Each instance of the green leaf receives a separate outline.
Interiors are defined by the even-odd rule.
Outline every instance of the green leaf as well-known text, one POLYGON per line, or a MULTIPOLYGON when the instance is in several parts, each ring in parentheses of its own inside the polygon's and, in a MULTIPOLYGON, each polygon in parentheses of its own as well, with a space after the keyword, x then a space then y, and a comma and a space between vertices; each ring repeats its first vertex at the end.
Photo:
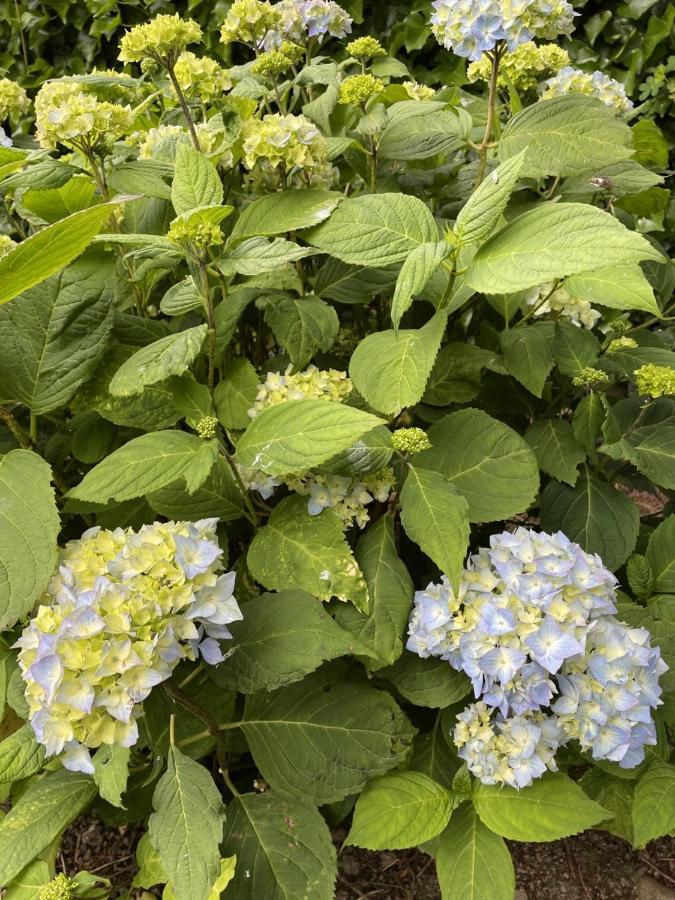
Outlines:
POLYGON ((478 781, 474 782, 473 801, 477 812, 484 824, 495 833, 511 840, 534 842, 551 841, 579 833, 596 825, 609 817, 608 812, 586 796, 582 789, 565 774, 550 772, 534 781, 529 787, 518 790, 507 785, 487 785, 478 781))
POLYGON ((396 264, 382 269, 348 265, 330 256, 318 272, 314 286, 315 293, 319 296, 349 305, 364 303, 376 296, 387 292, 395 287, 399 268, 396 264))
POLYGON ((46 588, 57 562, 57 539, 60 529, 60 521, 51 484, 51 468, 41 457, 29 450, 13 450, 0 458, 0 630, 11 628, 17 621, 29 613, 46 588))
POLYGON ((646 553, 654 578, 653 589, 658 592, 675 593, 675 515, 669 515, 656 529, 650 538, 646 553))
POLYGON ((575 203, 548 203, 539 205, 519 216, 490 239, 479 249, 465 277, 466 282, 475 290, 487 294, 512 293, 567 276, 591 271, 601 260, 603 269, 615 264, 626 265, 648 259, 663 262, 663 257, 643 236, 630 231, 611 215, 590 205, 575 203))
POLYGON ((37 743, 31 724, 26 724, 0 742, 0 784, 10 784, 35 774, 41 770, 45 757, 45 750, 43 746, 37 743))
POLYGON ((662 131, 652 119, 641 119, 632 127, 633 143, 635 150, 634 160, 644 166, 653 166, 660 169, 668 168, 668 144, 662 131))
POLYGON ((453 669, 446 660, 427 658, 423 659, 411 652, 406 652, 391 666, 378 671, 378 676, 387 679, 404 698, 415 705, 437 709, 443 709, 461 700, 471 692, 471 684, 464 674, 453 669))
POLYGON ((566 420, 552 419, 540 419, 530 426, 524 436, 532 448, 539 464, 540 469, 558 480, 571 485, 575 484, 579 476, 578 465, 586 459, 586 453, 578 442, 571 425, 566 420))
POLYGON ((306 233, 303 237, 311 244, 346 263, 374 267, 379 267, 402 261, 420 244, 438 241, 438 230, 432 215, 426 204, 417 198, 402 194, 362 195, 345 200, 328 221, 306 233))
POLYGON ((142 435, 133 439, 111 454, 86 474, 83 480, 69 492, 69 497, 103 503, 111 499, 121 501, 145 495, 164 488, 183 477, 187 482, 196 467, 200 467, 209 451, 208 444, 195 435, 173 430, 167 430, 142 435))
POLYGON ((394 160, 423 160, 440 154, 446 155, 460 148, 464 141, 464 128, 462 111, 452 111, 444 108, 445 104, 435 101, 404 101, 393 106, 389 114, 389 121, 382 132, 378 145, 378 155, 381 159, 394 160))
POLYGON ((596 443, 601 433, 602 427, 606 414, 602 399, 597 393, 591 392, 582 399, 576 409, 572 423, 572 427, 575 438, 587 453, 591 454, 595 452, 596 443))
POLYGON ((363 475, 381 471, 390 463, 393 454, 392 433, 386 426, 381 425, 367 433, 346 450, 337 454, 321 466, 322 472, 327 474, 346 475, 363 475))
POLYGON ((190 312, 203 306, 203 300, 191 276, 187 276, 186 278, 169 288, 164 295, 160 303, 160 311, 168 316, 178 316, 190 312))
POLYGON ((660 311, 655 299, 653 290, 639 266, 635 265, 617 265, 600 269, 593 272, 583 273, 569 277, 560 286, 575 299, 584 300, 614 309, 643 311, 655 316, 660 316, 660 311))
POLYGON ((94 199, 96 190, 94 182, 88 176, 76 176, 61 186, 56 188, 26 190, 21 196, 21 204, 43 221, 52 224, 74 213, 88 208, 98 201, 94 199))
POLYGON ((584 474, 573 488, 550 481, 541 497, 541 525, 543 530, 550 532, 561 530, 572 540, 580 544, 585 551, 598 554, 609 569, 614 571, 622 565, 634 550, 639 530, 639 515, 636 505, 629 497, 593 476, 584 474))
POLYGON ((175 170, 171 190, 171 201, 177 216, 200 207, 223 204, 223 187, 216 168, 203 154, 186 144, 179 143, 176 148, 175 170))
POLYGON ((252 422, 248 412, 253 406, 260 384, 258 376, 252 364, 246 359, 232 359, 223 368, 220 381, 216 387, 213 396, 217 416, 224 428, 237 430, 244 429, 252 422))
POLYGON ((458 214, 454 229, 455 238, 460 245, 483 243, 491 234, 499 222, 506 208, 517 183, 523 166, 525 151, 522 151, 493 170, 472 195, 458 214))
POLYGON ((556 322, 552 348, 556 364, 562 374, 572 377, 578 374, 583 368, 594 365, 600 353, 600 344, 592 333, 569 322, 556 322))
POLYGON ((486 368, 493 368, 499 359, 499 354, 473 345, 460 342, 449 342, 442 347, 437 356, 422 401, 434 406, 447 406, 452 403, 466 403, 476 398, 480 392, 482 371, 486 368))
POLYGON ((633 812, 634 846, 641 849, 652 840, 662 836, 672 834, 675 829, 675 804, 672 800, 675 796, 675 767, 656 758, 635 786, 633 812))
POLYGON ((464 409, 446 416, 433 426, 428 433, 432 447, 416 456, 416 467, 439 472, 447 477, 469 502, 469 522, 490 522, 508 518, 527 509, 536 497, 539 487, 539 472, 536 458, 527 443, 512 429, 480 410, 464 409))
POLYGON ((403 648, 403 637, 408 620, 414 588, 409 574, 397 551, 392 516, 385 515, 367 529, 357 542, 355 556, 366 582, 370 599, 370 611, 368 615, 359 611, 353 605, 340 605, 335 612, 337 623, 373 651, 375 659, 365 657, 360 660, 371 670, 380 669, 395 662, 401 655, 403 648))
POLYGON ((467 549, 469 536, 468 502, 446 476, 438 472, 409 466, 400 496, 401 520, 407 534, 439 567, 448 578, 454 590, 458 590, 460 577, 467 549))
POLYGON ((632 844, 634 843, 632 816, 634 789, 634 784, 624 778, 615 777, 595 767, 582 777, 581 785, 586 793, 610 813, 612 817, 598 826, 603 830, 615 835, 632 844))
POLYGON ((357 800, 351 828, 345 840, 346 844, 372 850, 392 850, 412 848, 432 839, 446 827, 452 812, 452 801, 449 792, 430 778, 417 772, 404 771, 385 775, 370 782, 357 800))
POLYGON ((15 803, 6 816, 0 820, 0 884, 6 885, 59 836, 84 810, 97 794, 93 780, 89 776, 64 770, 47 774, 45 778, 33 782, 15 803))
POLYGON ((115 207, 115 203, 99 205, 74 214, 36 232, 4 255, 0 261, 0 304, 6 303, 65 267, 80 255, 92 241, 102 226, 110 217, 115 207))
POLYGON ((340 403, 309 398, 289 401, 265 409, 255 417, 237 444, 236 458, 240 465, 259 470, 271 475, 283 475, 303 473, 319 465, 351 445, 363 435, 381 423, 381 419, 371 414, 340 403))
POLYGON ((279 343, 287 352, 295 369, 304 369, 319 350, 326 352, 331 348, 338 334, 340 323, 335 309, 316 296, 307 295, 302 297, 289 297, 285 299, 273 300, 265 305, 265 320, 273 332, 279 343))
POLYGON ((170 377, 182 375, 196 359, 200 352, 208 331, 207 325, 203 324, 165 337, 142 348, 135 353, 117 370, 109 385, 110 394, 114 397, 128 397, 142 393, 145 388, 165 380, 170 377))
POLYGON ((442 900, 513 900, 515 892, 515 873, 510 853, 504 841, 481 822, 471 804, 464 804, 453 816, 447 829, 443 835, 436 856, 436 864, 442 900))
POLYGON ((232 232, 231 242, 239 241, 256 236, 271 236, 299 230, 313 226, 325 221, 344 198, 341 193, 323 190, 290 190, 273 193, 255 200, 243 211, 232 232))
POLYGON ((250 545, 247 558, 248 567, 253 577, 270 590, 299 589, 309 592, 320 600, 329 600, 334 596, 343 601, 350 601, 359 609, 367 613, 369 606, 368 591, 362 574, 345 539, 342 522, 332 510, 324 510, 319 516, 311 516, 307 510, 307 498, 295 495, 283 500, 273 511, 266 526, 259 530, 250 545))
POLYGON ((421 329, 396 331, 390 330, 371 334, 361 341, 351 358, 349 372, 355 388, 373 408, 388 415, 396 415, 404 408, 415 405, 423 396, 446 326, 447 314, 441 310, 421 329))
POLYGON ((123 807, 122 796, 126 789, 129 770, 130 748, 114 745, 103 744, 93 756, 94 771, 93 775, 100 797, 114 806, 123 807))
POLYGON ((360 791, 370 779, 402 764, 407 757, 415 731, 390 695, 368 685, 365 679, 351 680, 342 665, 330 664, 302 681, 269 693, 258 693, 247 697, 242 727, 256 764, 265 780, 276 790, 321 804, 336 801, 360 791))
POLYGON ((548 175, 565 176, 584 174, 626 159, 633 155, 631 129, 616 115, 597 99, 576 95, 568 95, 533 104, 515 115, 506 126, 499 141, 499 157, 503 160, 525 151, 523 174, 534 179, 548 175))
POLYGON ((208 900, 211 887, 220 873, 220 860, 219 845, 223 837, 224 811, 220 795, 209 772, 202 765, 186 756, 174 746, 169 749, 167 770, 157 783, 153 797, 153 812, 148 823, 148 829, 153 847, 158 853, 177 900, 208 900))
POLYGON ((238 900, 283 900, 302 897, 306 900, 333 900, 335 880, 337 874, 336 853, 327 824, 316 807, 301 798, 282 797, 272 791, 260 794, 243 794, 235 798, 228 808, 228 818, 223 845, 225 853, 236 854, 237 860, 234 877, 229 889, 238 900))
POLYGON ((444 241, 420 244, 409 253, 404 262, 398 277, 392 303, 391 316, 395 329, 398 329, 401 319, 411 304, 415 296, 422 292, 442 262, 451 252, 451 245, 444 241))
POLYGON ((252 276, 275 271, 284 265, 309 256, 315 255, 317 251, 310 248, 301 247, 290 241, 280 238, 269 241, 263 237, 255 237, 246 239, 229 250, 217 261, 217 265, 221 272, 228 277, 237 274, 252 276))
POLYGON ((666 423, 653 426, 647 426, 633 433, 631 437, 631 446, 628 456, 639 471, 659 486, 669 489, 675 488, 675 424, 666 423))
POLYGON ((229 627, 234 639, 228 646, 228 664, 215 669, 214 676, 217 682, 232 690, 247 694, 263 690, 270 690, 298 681, 327 661, 365 649, 352 636, 337 625, 320 602, 310 594, 300 590, 283 590, 277 594, 267 593, 246 602, 244 621, 232 623, 229 627))
POLYGON ((23 869, 12 881, 3 894, 4 900, 34 900, 41 895, 41 890, 53 880, 49 865, 44 859, 38 858, 23 869))
POLYGON ((222 456, 217 459, 207 477, 197 490, 188 495, 183 478, 165 487, 147 494, 147 501, 153 510, 168 519, 181 520, 196 520, 213 517, 226 521, 235 520, 243 516, 242 499, 229 465, 222 456))
POLYGON ((553 357, 543 330, 535 324, 503 331, 501 335, 501 342, 505 365, 508 371, 533 394, 538 397, 542 396, 547 377, 554 364, 553 357))
POLYGON ((170 379, 169 384, 177 410, 191 428, 195 428, 204 417, 212 417, 216 414, 211 395, 207 386, 195 380, 192 375, 181 376, 170 379))

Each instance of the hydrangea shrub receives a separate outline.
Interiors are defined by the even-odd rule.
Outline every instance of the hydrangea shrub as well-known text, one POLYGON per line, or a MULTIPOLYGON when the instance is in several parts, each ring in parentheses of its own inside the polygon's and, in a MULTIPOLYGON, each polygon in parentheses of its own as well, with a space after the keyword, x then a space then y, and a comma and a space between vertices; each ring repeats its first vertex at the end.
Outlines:
POLYGON ((375 851, 419 847, 434 857, 443 897, 513 898, 516 879, 504 839, 539 842, 601 827, 638 847, 675 829, 675 643, 675 359, 673 330, 672 205, 664 180, 670 144, 631 85, 579 58, 574 4, 539 0, 434 0, 423 23, 443 64, 430 71, 334 0, 234 0, 214 24, 163 12, 123 33, 115 67, 43 81, 35 91, 10 78, 0 80, 0 187, 4 203, 0 229, 0 778, 10 809, 0 822, 0 887, 45 898, 108 897, 116 888, 94 873, 57 873, 52 849, 64 830, 89 808, 113 824, 142 823, 133 891, 159 888, 169 900, 273 897, 333 898, 339 864, 329 828, 345 821, 349 843, 375 851))

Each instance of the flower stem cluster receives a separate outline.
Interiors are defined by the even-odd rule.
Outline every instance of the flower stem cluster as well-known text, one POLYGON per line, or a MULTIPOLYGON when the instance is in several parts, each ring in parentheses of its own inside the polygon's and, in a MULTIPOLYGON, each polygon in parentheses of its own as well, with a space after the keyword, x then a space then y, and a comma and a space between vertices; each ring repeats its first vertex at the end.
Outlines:
POLYGON ((216 519, 207 519, 192 523, 170 522, 143 526, 140 531, 91 529, 61 550, 59 568, 49 584, 46 599, 17 642, 31 726, 49 756, 61 754, 65 768, 91 773, 94 768, 88 751, 103 744, 133 745, 137 741, 139 705, 156 685, 169 678, 180 660, 202 658, 213 665, 224 660, 218 640, 232 637, 226 625, 242 617, 233 592, 235 573, 219 574, 221 552, 215 537, 216 519))
POLYGON ((556 748, 574 736, 597 759, 612 759, 627 769, 638 764, 644 756, 644 745, 657 743, 650 709, 660 705, 658 678, 666 669, 657 650, 649 647, 649 633, 643 629, 632 629, 614 619, 616 579, 596 555, 589 555, 560 532, 553 535, 520 529, 491 537, 490 546, 471 556, 456 594, 446 579, 417 593, 409 630, 408 648, 422 657, 438 656, 469 677, 478 702, 459 716, 454 738, 471 771, 485 783, 503 782, 522 788, 554 766, 556 748))
POLYGON ((274 77, 283 74, 292 68, 294 61, 281 50, 271 50, 260 54, 251 67, 251 71, 257 75, 274 77))

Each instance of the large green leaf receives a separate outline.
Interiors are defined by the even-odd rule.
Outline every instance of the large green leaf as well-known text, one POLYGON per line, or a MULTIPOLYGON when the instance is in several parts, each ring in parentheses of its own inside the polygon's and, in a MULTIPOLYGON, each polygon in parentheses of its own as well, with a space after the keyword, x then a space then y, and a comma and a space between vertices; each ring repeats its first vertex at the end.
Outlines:
POLYGON ((675 515, 669 515, 652 534, 647 549, 646 556, 649 562, 654 578, 654 590, 660 592, 675 593, 675 515))
POLYGON ((635 789, 633 811, 634 845, 639 848, 643 847, 650 841, 662 836, 672 834, 675 829, 675 767, 656 758, 637 783, 635 789))
POLYGON ((302 681, 269 693, 259 693, 247 697, 242 727, 256 764, 265 779, 274 789, 321 804, 335 801, 359 792, 370 779, 402 764, 407 757, 415 731, 391 696, 368 685, 365 679, 351 680, 342 665, 330 664, 302 681))
POLYGON ((628 230, 613 216, 593 206, 577 203, 549 203, 539 205, 519 216, 491 238, 479 249, 465 277, 466 282, 475 290, 488 294, 513 293, 563 277, 592 271, 600 261, 602 269, 612 265, 631 265, 643 260, 663 261, 663 257, 643 236, 628 230))
POLYGON ((20 797, 6 816, 0 820, 0 885, 5 886, 47 847, 77 818, 96 796, 95 782, 88 776, 63 770, 47 774, 45 778, 34 782, 20 797))
POLYGON ((70 497, 103 503, 111 499, 121 501, 141 496, 164 488, 182 478, 186 480, 189 489, 200 487, 214 462, 210 444, 201 440, 195 435, 173 430, 167 430, 143 435, 133 439, 111 454, 86 474, 83 480, 70 491, 70 497), (204 477, 200 479, 202 466, 206 467, 204 477), (211 464, 205 466, 209 459, 211 464))
POLYGON ((228 645, 228 664, 215 670, 214 676, 219 683, 232 690, 247 693, 274 689, 299 680, 319 667, 323 662, 364 650, 352 636, 337 625, 320 602, 310 594, 299 590, 283 590, 277 594, 267 593, 248 601, 245 605, 243 621, 229 625, 234 640, 228 645))
POLYGON ((526 510, 535 498, 539 487, 539 473, 536 458, 526 442, 512 429, 480 410, 464 409, 446 416, 430 428, 429 435, 432 447, 416 456, 416 467, 439 472, 447 477, 467 500, 469 505, 469 521, 474 522, 485 522, 502 520, 526 510))
POLYGON ((44 189, 28 189, 22 194, 21 201, 22 206, 27 209, 45 222, 52 224, 74 213, 90 207, 101 200, 95 200, 96 187, 92 179, 84 174, 72 178, 60 187, 44 189))
POLYGON ((197 520, 203 518, 215 517, 223 521, 233 520, 243 517, 243 506, 241 494, 228 464, 221 455, 214 464, 208 476, 198 489, 191 494, 187 492, 184 479, 179 480, 165 487, 147 494, 147 501, 153 510, 161 515, 173 520, 197 520))
POLYGON ((655 299, 653 289, 638 265, 615 265, 592 272, 569 276, 561 285, 572 297, 620 310, 640 310, 659 317, 660 311, 655 299))
POLYGON ((436 837, 446 826, 451 816, 453 805, 449 792, 430 778, 417 772, 403 771, 382 776, 370 782, 360 795, 356 803, 351 828, 344 843, 372 850, 395 850, 415 847, 436 837))
POLYGON ((172 376, 178 376, 186 372, 199 354, 207 334, 207 325, 203 324, 165 337, 142 348, 135 353, 117 370, 109 385, 110 394, 114 397, 128 397, 142 393, 146 387, 151 386, 172 376))
POLYGON ((345 539, 342 522, 334 512, 325 509, 319 516, 311 516, 307 510, 307 498, 295 495, 284 499, 273 511, 266 526, 258 531, 249 548, 247 559, 248 566, 254 578, 270 590, 299 589, 309 592, 322 601, 335 597, 344 601, 350 601, 359 609, 367 613, 369 606, 368 590, 362 574, 345 539))
POLYGON ((423 291, 442 262, 451 252, 451 245, 444 241, 419 244, 406 258, 399 274, 392 302, 391 316, 395 329, 398 329, 402 317, 411 304, 415 296, 423 291))
POLYGON ((501 341, 504 361, 507 371, 511 374, 533 394, 538 397, 542 396, 547 377, 554 364, 554 359, 544 332, 537 324, 515 328, 502 332, 501 341))
POLYGON ((0 784, 12 783, 35 774, 41 770, 45 757, 45 750, 43 746, 37 743, 31 724, 26 724, 0 742, 0 784))
POLYGON ((211 888, 220 872, 220 857, 219 846, 222 839, 225 815, 220 795, 208 770, 199 763, 186 756, 174 746, 169 749, 167 770, 158 782, 153 795, 153 812, 148 823, 151 843, 158 853, 177 900, 208 900, 211 888))
POLYGON ((503 131, 499 144, 499 157, 503 160, 525 151, 523 174, 530 178, 549 175, 571 176, 596 171, 600 168, 629 158, 633 154, 631 129, 620 118, 597 99, 578 95, 568 95, 533 104, 515 115, 503 131))
POLYGON ((525 434, 525 439, 531 446, 537 458, 540 469, 560 481, 574 486, 578 478, 578 465, 586 459, 586 453, 579 443, 569 422, 557 419, 540 419, 532 424, 525 434))
POLYGON ((274 333, 279 343, 287 352, 296 369, 303 369, 319 350, 326 352, 331 348, 339 331, 340 323, 335 309, 316 296, 310 295, 301 297, 289 297, 285 299, 273 300, 265 306, 265 320, 274 333))
POLYGON ((446 105, 435 101, 405 101, 392 107, 389 114, 390 120, 382 132, 378 145, 378 156, 383 159, 396 160, 419 160, 442 154, 447 154, 461 148, 464 138, 463 110, 455 111, 442 108, 446 105))
POLYGON ((436 864, 442 900, 513 900, 515 892, 515 874, 510 853, 502 838, 483 825, 471 804, 464 804, 453 816, 447 829, 442 836, 436 856, 436 864))
POLYGON ((370 614, 362 613, 352 605, 340 605, 336 611, 336 620, 340 625, 373 651, 376 659, 366 658, 362 660, 368 669, 374 670, 393 664, 400 656, 403 649, 403 637, 408 620, 414 589, 411 578, 397 551, 392 516, 385 515, 367 529, 357 542, 355 556, 366 582, 370 599, 370 614))
POLYGON ((333 900, 335 879, 337 874, 336 853, 326 822, 314 805, 301 798, 280 796, 275 791, 261 794, 241 794, 229 806, 223 846, 225 854, 236 854, 237 860, 234 877, 229 890, 239 900, 287 900, 301 897, 305 900, 333 900))
POLYGON ((417 404, 421 399, 434 364, 446 326, 447 316, 445 312, 438 312, 422 329, 395 331, 391 330, 370 334, 358 345, 351 359, 349 372, 356 389, 374 409, 389 415, 397 415, 402 409, 417 404))
POLYGON ((258 374, 249 359, 233 358, 223 368, 221 372, 221 379, 216 387, 213 396, 217 416, 224 428, 237 430, 246 428, 252 422, 248 412, 253 406, 260 384, 258 374))
POLYGON ((291 190, 273 193, 253 201, 243 212, 233 228, 231 242, 239 241, 256 236, 271 236, 303 229, 324 222, 343 199, 343 195, 338 192, 322 190, 291 190))
POLYGON ((409 466, 400 496, 401 520, 407 534, 439 567, 449 579, 453 588, 457 591, 468 545, 469 533, 468 502, 449 479, 442 473, 409 466))
POLYGON ((7 302, 38 284, 76 259, 94 239, 101 227, 112 214, 115 204, 102 204, 74 214, 33 234, 0 259, 0 304, 7 302))
POLYGON ((369 413, 343 404, 319 399, 293 400, 267 408, 257 415, 237 444, 236 458, 240 465, 259 470, 271 475, 283 475, 303 473, 319 465, 349 447, 363 435, 382 423, 380 419, 369 413))
POLYGON ((543 530, 551 532, 561 530, 572 540, 580 544, 586 552, 599 554, 606 566, 613 571, 623 564, 634 550, 639 530, 639 511, 632 499, 591 475, 583 475, 574 488, 551 481, 546 488, 541 497, 541 523, 543 530))
POLYGON ((60 529, 60 522, 51 484, 51 468, 41 457, 29 450, 13 450, 0 458, 0 630, 10 628, 20 619, 29 613, 45 589, 56 565, 57 555, 57 539, 60 529))
POLYGON ((282 238, 277 238, 271 241, 264 237, 255 237, 246 239, 229 250, 217 261, 218 267, 222 273, 228 277, 236 274, 251 276, 278 271, 284 265, 316 254, 316 250, 298 245, 282 238))
POLYGON ((177 216, 189 212, 199 207, 218 205, 223 201, 223 187, 215 166, 201 153, 187 144, 178 143, 176 149, 176 157, 174 175, 171 190, 171 201, 177 216))
POLYGON ((471 685, 466 675, 453 669, 447 660, 432 658, 422 658, 411 652, 405 652, 393 665, 378 671, 378 676, 385 678, 393 685, 400 694, 416 706, 421 706, 437 709, 443 709, 461 700, 471 692, 471 685))
POLYGON ((500 165, 483 181, 458 214, 454 229, 455 238, 460 245, 481 243, 488 238, 495 228, 507 206, 519 178, 523 163, 525 150, 500 165))
POLYGON ((432 215, 427 205, 417 198, 402 194, 375 194, 346 199, 327 222, 305 233, 304 237, 311 244, 346 263, 374 267, 379 267, 402 261, 420 244, 438 241, 438 231, 432 215))
POLYGON ((598 804, 591 800, 575 782, 563 773, 548 773, 533 782, 529 787, 518 790, 507 785, 487 785, 478 781, 474 782, 473 802, 477 812, 484 824, 495 833, 512 840, 535 842, 551 841, 579 833, 596 825, 609 817, 609 813, 598 804))
POLYGON ((126 789, 129 771, 130 748, 115 744, 104 744, 98 749, 93 758, 94 770, 94 778, 101 798, 114 806, 123 807, 122 796, 126 789))

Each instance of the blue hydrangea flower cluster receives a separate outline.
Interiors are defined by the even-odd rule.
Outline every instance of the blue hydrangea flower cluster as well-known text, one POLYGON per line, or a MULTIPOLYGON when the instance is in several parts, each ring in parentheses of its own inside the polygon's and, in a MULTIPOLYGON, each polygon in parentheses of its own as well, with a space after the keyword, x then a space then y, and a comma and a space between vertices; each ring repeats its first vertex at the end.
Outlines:
POLYGON ((455 595, 446 578, 417 593, 409 628, 408 649, 423 657, 438 656, 470 677, 475 696, 481 700, 461 715, 454 735, 460 754, 474 774, 486 783, 505 782, 522 788, 555 764, 554 755, 556 747, 575 737, 596 759, 612 759, 627 769, 638 764, 644 756, 644 745, 657 742, 650 710, 660 704, 658 678, 666 669, 658 651, 649 646, 649 632, 630 628, 613 617, 616 581, 597 555, 588 554, 561 533, 550 535, 521 528, 491 537, 490 546, 471 556, 455 595))
POLYGON ((232 638, 226 625, 243 617, 233 594, 235 573, 220 574, 222 552, 215 537, 216 519, 147 524, 137 532, 120 528, 110 531, 92 528, 61 551, 59 568, 48 585, 47 598, 16 643, 32 728, 49 755, 61 754, 64 766, 74 771, 94 772, 89 750, 104 744, 132 745, 137 741, 139 705, 156 685, 169 678, 180 660, 201 658, 213 665, 224 659, 218 640, 232 638))
POLYGON ((560 34, 568 35, 572 32, 575 13, 571 4, 565 0, 433 0, 433 11, 430 21, 434 35, 441 44, 458 55, 477 61, 483 53, 494 50, 499 43, 504 42, 511 53, 520 45, 534 39, 554 40, 560 34))
POLYGON ((264 42, 265 50, 280 46, 286 41, 305 46, 311 38, 321 40, 328 35, 337 38, 342 38, 351 33, 353 20, 341 6, 332 0, 282 0, 273 7, 279 18, 278 27, 266 35, 264 42))

